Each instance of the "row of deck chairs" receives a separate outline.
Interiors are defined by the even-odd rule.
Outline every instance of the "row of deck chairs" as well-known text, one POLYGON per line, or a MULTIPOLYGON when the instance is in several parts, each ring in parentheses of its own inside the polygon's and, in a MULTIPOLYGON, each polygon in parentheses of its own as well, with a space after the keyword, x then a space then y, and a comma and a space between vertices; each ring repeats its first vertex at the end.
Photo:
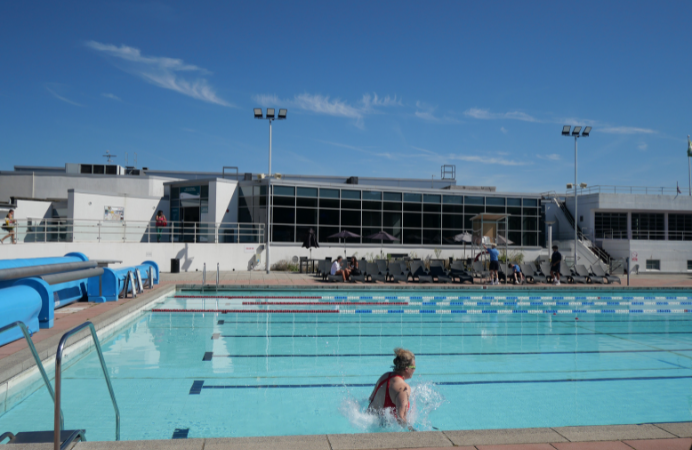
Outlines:
MULTIPOLYGON (((569 269, 563 260, 560 266, 560 281, 570 283, 580 283, 587 284, 596 283, 601 284, 608 283, 608 284, 616 282, 621 284, 620 278, 614 275, 608 273, 598 264, 593 265, 588 269, 583 265, 578 265, 573 269, 569 269)), ((550 271, 550 264, 542 261, 537 269, 533 263, 519 264, 520 268, 529 283, 551 283, 554 281, 550 271)))
MULTIPOLYGON (((449 270, 445 270, 442 262, 434 261, 430 263, 430 270, 426 270, 423 261, 411 261, 410 271, 405 262, 391 261, 388 265, 386 260, 378 260, 374 262, 367 262, 360 260, 359 264, 360 274, 351 276, 349 281, 370 282, 390 282, 394 283, 403 282, 432 283, 463 283, 467 281, 473 283, 473 274, 465 270, 461 261, 454 262, 449 270)), ((343 282, 343 277, 339 275, 330 275, 331 261, 318 261, 318 275, 325 281, 343 282)))

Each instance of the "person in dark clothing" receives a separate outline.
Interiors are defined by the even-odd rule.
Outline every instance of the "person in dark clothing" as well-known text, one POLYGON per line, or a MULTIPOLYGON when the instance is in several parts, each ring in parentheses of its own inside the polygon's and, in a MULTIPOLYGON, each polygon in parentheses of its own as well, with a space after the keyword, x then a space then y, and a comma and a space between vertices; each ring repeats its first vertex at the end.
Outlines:
POLYGON ((560 265, 562 260, 562 256, 558 249, 558 245, 553 245, 552 250, 553 248, 553 253, 551 257, 551 275, 554 280, 554 284, 560 285, 560 265))
POLYGON ((350 275, 360 275, 361 273, 359 269, 357 260, 356 259, 354 255, 351 259, 349 267, 350 271, 350 275))

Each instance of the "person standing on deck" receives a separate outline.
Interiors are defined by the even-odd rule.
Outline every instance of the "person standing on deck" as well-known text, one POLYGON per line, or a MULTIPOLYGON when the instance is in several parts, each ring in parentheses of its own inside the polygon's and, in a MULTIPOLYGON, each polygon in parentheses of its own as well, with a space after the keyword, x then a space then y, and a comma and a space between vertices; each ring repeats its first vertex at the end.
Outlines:
POLYGON ((487 251, 490 257, 490 263, 489 268, 491 281, 491 285, 499 285, 499 278, 498 274, 499 268, 499 252, 496 247, 496 244, 492 244, 491 248, 489 250, 485 245, 483 246, 487 251))
POLYGON ((553 277, 555 285, 560 285, 560 265, 562 260, 562 256, 558 249, 558 245, 553 245, 552 250, 553 248, 553 253, 551 257, 551 276, 553 277))
POLYGON ((396 356, 394 360, 393 371, 386 373, 379 378, 369 398, 369 405, 368 410, 373 412, 380 413, 386 411, 390 411, 400 424, 412 431, 416 431, 408 424, 408 414, 410 407, 410 402, 411 388, 405 381, 413 376, 416 367, 415 356, 411 351, 400 348, 396 348, 394 352, 396 356))

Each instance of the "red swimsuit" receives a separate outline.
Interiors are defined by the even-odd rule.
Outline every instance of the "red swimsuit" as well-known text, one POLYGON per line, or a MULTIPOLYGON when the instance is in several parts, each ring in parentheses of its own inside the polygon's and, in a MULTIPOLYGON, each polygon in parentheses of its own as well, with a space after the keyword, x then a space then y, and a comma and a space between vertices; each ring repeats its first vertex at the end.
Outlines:
MULTIPOLYGON (((383 409, 392 409, 392 412, 396 418, 397 416, 396 406, 390 397, 389 390, 390 380, 395 377, 404 378, 398 375, 391 373, 387 379, 381 381, 378 385, 375 391, 375 395, 386 381, 387 384, 385 394, 383 409)), ((410 410, 410 403, 408 406, 410 410)))

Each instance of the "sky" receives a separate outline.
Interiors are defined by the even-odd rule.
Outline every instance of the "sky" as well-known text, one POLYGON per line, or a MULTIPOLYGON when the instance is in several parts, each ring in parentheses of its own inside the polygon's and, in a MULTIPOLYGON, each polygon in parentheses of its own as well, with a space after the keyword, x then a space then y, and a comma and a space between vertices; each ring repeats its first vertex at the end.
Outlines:
POLYGON ((492 186, 507 192, 565 192, 565 184, 574 181, 574 140, 560 135, 562 125, 592 125, 592 135, 578 141, 579 182, 597 185, 688 187, 687 135, 692 133, 692 2, 434 1, 264 2, 176 2, 124 1, 0 2, 0 170, 12 170, 15 165, 62 166, 66 163, 101 163, 107 150, 116 156, 114 163, 141 166, 159 170, 221 171, 222 166, 238 166, 241 172, 268 172, 268 121, 253 119, 252 107, 288 108, 287 120, 273 122, 272 169, 273 173, 439 179, 442 164, 456 164, 456 184, 492 186))

